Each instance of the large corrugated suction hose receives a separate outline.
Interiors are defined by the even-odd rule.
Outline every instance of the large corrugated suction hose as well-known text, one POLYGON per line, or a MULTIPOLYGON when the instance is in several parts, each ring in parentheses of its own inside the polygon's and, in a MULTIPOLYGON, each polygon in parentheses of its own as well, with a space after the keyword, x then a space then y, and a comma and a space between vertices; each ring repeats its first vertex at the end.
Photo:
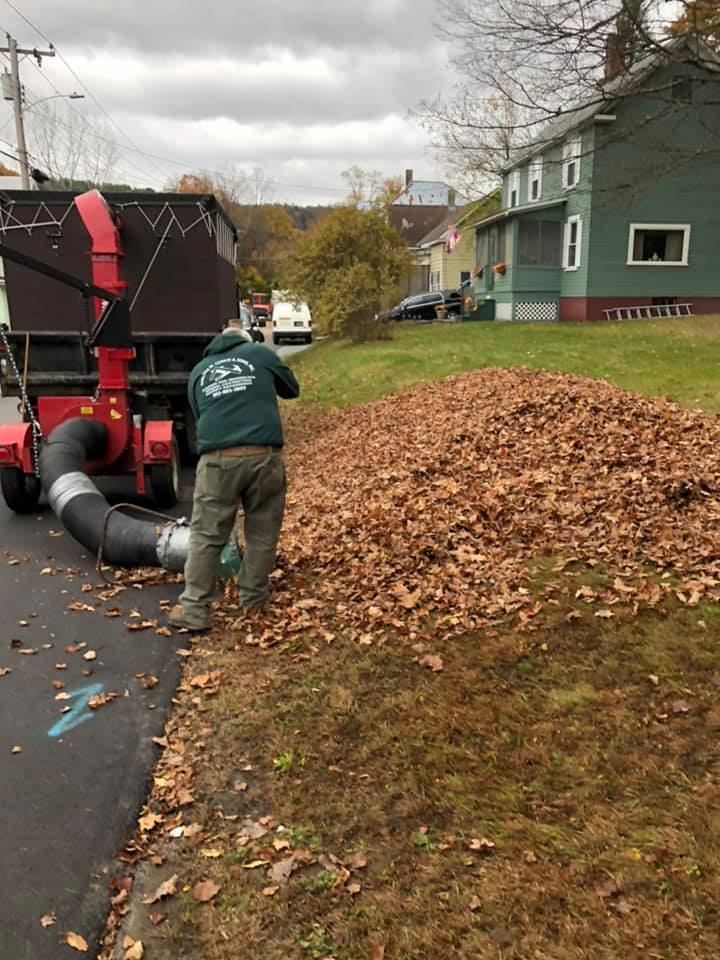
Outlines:
POLYGON ((110 505, 84 470, 85 462, 102 456, 107 438, 107 428, 103 423, 90 419, 74 418, 64 422, 54 429, 40 449, 39 470, 42 487, 54 512, 71 535, 90 551, 97 555, 102 540, 103 560, 110 564, 122 566, 162 566, 168 570, 177 571, 183 569, 189 538, 189 528, 183 520, 161 527, 156 521, 139 519, 117 510, 106 518, 110 505))

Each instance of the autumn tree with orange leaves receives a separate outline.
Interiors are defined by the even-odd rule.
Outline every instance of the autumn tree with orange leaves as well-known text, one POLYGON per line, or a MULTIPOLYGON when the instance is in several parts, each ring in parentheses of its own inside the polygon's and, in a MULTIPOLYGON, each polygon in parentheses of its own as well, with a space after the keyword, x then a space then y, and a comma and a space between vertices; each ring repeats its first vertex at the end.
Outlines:
POLYGON ((691 33, 695 33, 702 38, 711 46, 720 48, 720 4, 715 0, 689 0, 685 5, 682 13, 669 28, 669 34, 675 36, 691 33))

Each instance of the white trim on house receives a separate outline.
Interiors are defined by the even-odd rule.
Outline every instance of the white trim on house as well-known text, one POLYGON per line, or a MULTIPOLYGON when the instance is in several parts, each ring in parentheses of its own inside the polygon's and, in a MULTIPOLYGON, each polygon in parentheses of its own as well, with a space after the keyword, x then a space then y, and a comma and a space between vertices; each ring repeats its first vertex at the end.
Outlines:
POLYGON ((582 218, 578 215, 573 215, 567 219, 564 226, 563 247, 563 269, 566 271, 575 271, 580 267, 581 261, 582 227, 582 218), (574 242, 571 242, 572 230, 572 225, 576 225, 575 238, 574 242), (570 265, 570 248, 574 246, 574 252, 573 263, 570 265))
POLYGON ((543 156, 540 155, 529 162, 528 169, 528 203, 538 203, 542 198, 543 160, 543 156), (533 196, 535 184, 537 184, 536 196, 533 196))
POLYGON ((672 224, 630 223, 629 228, 626 266, 669 266, 673 267, 688 266, 688 260, 691 224, 672 224), (637 230, 671 231, 675 232, 683 231, 683 242, 681 260, 633 260, 635 240, 635 234, 637 230))
POLYGON ((574 189, 580 181, 582 144, 582 134, 577 134, 567 138, 563 144, 562 153, 562 189, 567 190, 574 189), (572 179, 570 183, 570 171, 573 170, 572 179))
POLYGON ((515 168, 510 175, 508 187, 508 207, 513 208, 520 206, 520 170, 515 168))

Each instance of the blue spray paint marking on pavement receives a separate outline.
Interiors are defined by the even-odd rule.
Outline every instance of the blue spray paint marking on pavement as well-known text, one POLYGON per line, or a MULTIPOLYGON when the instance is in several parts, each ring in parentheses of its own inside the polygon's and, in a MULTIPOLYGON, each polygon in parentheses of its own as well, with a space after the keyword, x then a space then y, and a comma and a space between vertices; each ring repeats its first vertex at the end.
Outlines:
POLYGON ((66 714, 48 730, 48 736, 52 738, 58 737, 93 717, 94 713, 87 708, 88 701, 93 697, 100 694, 104 688, 103 684, 97 683, 87 685, 69 693, 69 697, 76 700, 70 711, 66 714))

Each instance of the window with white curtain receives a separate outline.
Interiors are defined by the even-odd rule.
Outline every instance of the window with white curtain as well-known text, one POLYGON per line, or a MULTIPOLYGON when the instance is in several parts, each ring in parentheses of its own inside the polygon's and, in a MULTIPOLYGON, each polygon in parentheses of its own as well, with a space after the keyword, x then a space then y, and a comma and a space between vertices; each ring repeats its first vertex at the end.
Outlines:
POLYGON ((578 216, 572 216, 565 222, 564 235, 563 266, 565 270, 570 271, 578 269, 580 265, 582 232, 582 219, 578 216))
POLYGON ((629 231, 627 265, 647 265, 688 266, 690 224, 649 224, 638 223, 630 225, 629 231))

